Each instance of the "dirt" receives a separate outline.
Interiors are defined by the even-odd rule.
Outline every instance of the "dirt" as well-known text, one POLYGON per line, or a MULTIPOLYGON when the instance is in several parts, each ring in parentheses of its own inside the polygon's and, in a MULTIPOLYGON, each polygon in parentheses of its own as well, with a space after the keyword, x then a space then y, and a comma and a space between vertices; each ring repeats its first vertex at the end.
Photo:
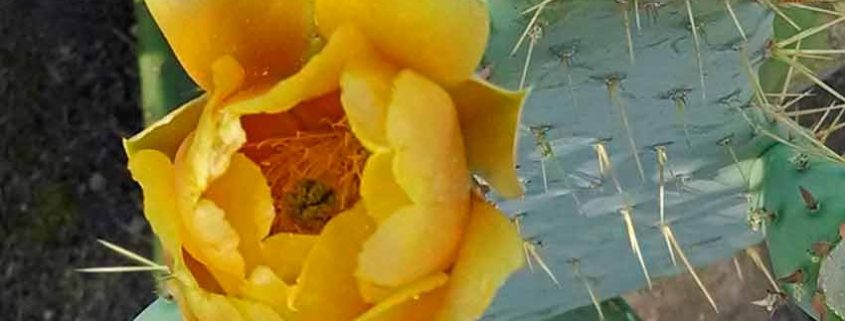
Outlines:
MULTIPOLYGON (((723 260, 695 269, 719 309, 718 314, 712 309, 703 293, 689 273, 659 280, 652 290, 644 289, 623 296, 628 303, 643 321, 683 320, 694 321, 761 321, 768 320, 770 315, 766 308, 751 303, 765 298, 771 286, 765 275, 744 252, 740 252, 730 259, 723 260)), ((769 262, 765 246, 755 246, 756 251, 761 254, 764 262, 769 262)))
POLYGON ((0 320, 129 320, 155 297, 152 278, 146 274, 84 275, 73 270, 80 267, 122 265, 130 263, 96 243, 98 238, 112 241, 148 257, 151 243, 148 228, 140 213, 139 194, 126 169, 120 139, 138 131, 141 125, 137 73, 134 49, 132 0, 83 0, 70 2, 43 0, 0 0, 0 183, 0 306, 0 320))

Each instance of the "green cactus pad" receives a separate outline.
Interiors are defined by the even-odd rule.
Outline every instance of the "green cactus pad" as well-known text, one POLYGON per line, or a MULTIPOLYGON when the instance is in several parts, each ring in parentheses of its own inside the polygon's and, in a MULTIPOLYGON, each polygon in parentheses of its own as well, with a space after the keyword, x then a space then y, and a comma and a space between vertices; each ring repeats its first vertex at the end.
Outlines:
POLYGON ((137 22, 138 39, 137 44, 138 66, 141 83, 142 110, 145 122, 149 124, 166 115, 169 111, 178 107, 189 100, 199 95, 200 92, 182 68, 151 16, 143 1, 136 0, 134 9, 137 22))
MULTIPOLYGON (((678 178, 667 182, 666 216, 692 264, 701 265, 732 256, 735 252, 762 240, 762 234, 750 231, 746 223, 747 205, 742 193, 744 188, 727 147, 717 143, 727 136, 733 137, 729 145, 741 159, 757 155, 772 143, 754 133, 739 111, 752 97, 751 86, 742 69, 741 37, 723 1, 691 1, 699 32, 707 99, 702 97, 695 47, 684 1, 663 1, 656 15, 641 8, 639 32, 632 9, 628 13, 635 58, 633 64, 629 58, 623 8, 616 1, 562 0, 550 2, 538 19, 543 32, 534 45, 524 84, 532 89, 522 116, 518 154, 520 176, 526 179, 527 196, 521 200, 499 202, 500 207, 510 214, 522 213, 523 237, 543 243, 539 251, 563 285, 560 290, 540 271, 520 271, 506 284, 486 316, 487 320, 542 319, 591 302, 577 279, 569 276, 568 259, 580 258, 583 275, 597 280, 594 290, 605 299, 647 286, 636 257, 631 250, 623 221, 617 211, 623 207, 623 198, 617 194, 609 178, 601 186, 593 144, 605 140, 615 172, 633 210, 639 242, 650 274, 654 277, 685 273, 685 268, 672 266, 658 223, 656 158, 653 146, 666 145, 671 168, 678 178), (621 111, 615 100, 624 106, 646 179, 642 180, 620 115, 621 111), (552 157, 538 148, 530 129, 552 126, 545 135, 552 157), (614 76, 620 83, 611 99, 604 81, 614 76), (722 174, 733 177, 728 182, 715 178, 722 174), (676 97, 684 97, 684 108, 680 108, 676 97), (544 166, 548 184, 543 183, 544 166)), ((527 39, 513 57, 509 54, 533 15, 520 13, 541 1, 490 0, 492 19, 491 40, 483 63, 492 69, 492 80, 509 88, 518 87, 531 40, 527 39)), ((772 31, 772 13, 752 1, 730 1, 747 35, 750 58, 759 60, 772 31)), ((641 5, 655 2, 642 0, 641 5)))
POLYGON ((780 282, 783 289, 801 306, 809 313, 814 313, 810 303, 817 290, 816 286, 820 263, 826 253, 817 253, 813 244, 822 243, 833 244, 839 240, 839 226, 845 219, 845 200, 841 196, 841 192, 845 186, 845 166, 809 155, 806 166, 798 166, 794 161, 795 157, 800 154, 788 146, 777 145, 766 151, 763 157, 765 178, 762 184, 762 207, 774 214, 774 219, 767 223, 767 239, 775 277, 784 278, 798 271, 802 271, 804 277, 796 283, 780 282), (816 210, 812 210, 800 192, 801 187, 805 189, 818 204, 816 210))
MULTIPOLYGON (((767 92, 780 92, 786 79, 789 67, 786 63, 773 59, 767 59, 760 67, 759 71, 761 87, 767 92)), ((821 13, 795 8, 783 8, 780 10, 794 22, 805 29, 824 24, 830 17, 821 13)), ((776 17, 772 23, 773 33, 772 39, 776 41, 787 39, 801 32, 780 17, 776 17)), ((828 32, 821 32, 801 40, 800 49, 809 50, 817 50, 830 49, 828 32)), ((802 58, 797 60, 814 70, 823 70, 830 67, 835 67, 833 62, 823 60, 802 58)), ((791 84, 789 89, 805 87, 813 84, 808 78, 794 72, 790 80, 791 84)), ((795 49, 798 44, 787 45, 787 49, 795 49)))
POLYGON ((175 301, 170 300, 163 298, 159 298, 154 301, 137 316, 135 317, 134 321, 177 321, 182 320, 181 314, 178 306, 175 301))

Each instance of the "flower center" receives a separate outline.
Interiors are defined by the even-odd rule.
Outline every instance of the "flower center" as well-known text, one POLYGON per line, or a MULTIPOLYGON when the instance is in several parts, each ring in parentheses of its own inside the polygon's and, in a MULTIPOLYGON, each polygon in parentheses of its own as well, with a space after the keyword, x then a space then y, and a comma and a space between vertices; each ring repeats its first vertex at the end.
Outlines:
POLYGON ((297 132, 290 136, 268 138, 255 142, 247 142, 241 150, 259 165, 270 187, 276 213, 276 217, 271 230, 271 234, 286 232, 310 234, 318 234, 326 223, 334 216, 353 205, 359 199, 359 188, 361 176, 368 153, 350 130, 345 118, 321 128, 297 132))
POLYGON ((309 229, 317 229, 321 228, 323 224, 331 218, 334 211, 334 207, 336 202, 332 188, 318 181, 311 179, 305 179, 298 182, 295 187, 284 195, 283 204, 284 208, 296 225, 309 229))

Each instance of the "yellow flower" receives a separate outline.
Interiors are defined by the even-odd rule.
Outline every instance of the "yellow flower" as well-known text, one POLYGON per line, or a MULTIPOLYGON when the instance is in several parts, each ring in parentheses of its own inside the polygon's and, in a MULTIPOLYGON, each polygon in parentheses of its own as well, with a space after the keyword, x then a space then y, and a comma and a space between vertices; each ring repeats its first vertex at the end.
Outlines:
POLYGON ((146 0, 150 9, 188 74, 207 92, 124 142, 132 175, 143 188, 145 215, 172 261, 173 278, 168 282, 187 320, 468 320, 478 319, 508 276, 522 265, 521 239, 505 216, 472 192, 471 172, 483 177, 504 197, 516 197, 523 193, 514 169, 515 131, 524 94, 504 91, 473 76, 488 39, 487 3, 477 0, 365 0, 269 1, 247 0, 146 0), (326 43, 311 57, 316 38, 326 43))

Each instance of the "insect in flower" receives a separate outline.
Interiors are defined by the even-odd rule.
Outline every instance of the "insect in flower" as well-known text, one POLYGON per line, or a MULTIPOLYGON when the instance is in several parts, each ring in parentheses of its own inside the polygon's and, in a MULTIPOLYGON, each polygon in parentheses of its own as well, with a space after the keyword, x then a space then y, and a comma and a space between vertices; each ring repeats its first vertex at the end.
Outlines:
POLYGON ((332 217, 331 212, 336 200, 333 190, 325 184, 313 179, 307 179, 297 183, 296 187, 286 195, 284 201, 286 208, 298 226, 302 226, 306 229, 318 230, 332 217))

